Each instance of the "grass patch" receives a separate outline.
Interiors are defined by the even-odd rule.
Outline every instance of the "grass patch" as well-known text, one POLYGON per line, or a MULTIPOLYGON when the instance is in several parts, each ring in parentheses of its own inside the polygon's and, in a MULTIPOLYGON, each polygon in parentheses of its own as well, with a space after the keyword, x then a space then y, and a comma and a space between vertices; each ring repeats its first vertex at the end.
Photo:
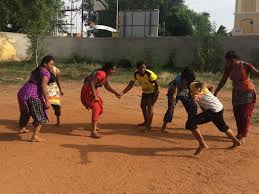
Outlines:
MULTIPOLYGON (((25 83, 29 79, 30 73, 35 67, 33 63, 26 61, 22 62, 0 62, 0 84, 6 84, 25 83)), ((101 67, 101 64, 96 64, 90 63, 92 64, 80 63, 71 63, 67 64, 63 63, 57 63, 56 65, 61 71, 61 79, 67 81, 83 81, 85 77, 92 73, 92 71, 101 67)), ((116 74, 110 78, 112 82, 121 83, 128 83, 132 78, 136 68, 118 68, 116 74)), ((153 71, 158 74, 159 83, 161 87, 167 87, 169 83, 176 77, 176 75, 180 73, 180 69, 176 69, 175 73, 164 70, 161 68, 157 68, 153 71)), ((217 85, 222 76, 222 72, 212 73, 196 72, 197 80, 204 81, 214 85, 217 85)), ((231 82, 230 79, 225 85, 224 89, 232 89, 231 82)), ((259 90, 259 81, 258 79, 254 82, 259 90)))

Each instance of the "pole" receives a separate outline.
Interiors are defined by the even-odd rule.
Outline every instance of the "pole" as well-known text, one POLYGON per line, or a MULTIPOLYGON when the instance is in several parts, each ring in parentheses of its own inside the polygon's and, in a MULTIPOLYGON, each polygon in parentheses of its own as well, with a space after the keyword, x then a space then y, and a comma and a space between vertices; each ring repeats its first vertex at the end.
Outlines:
POLYGON ((81 18, 82 16, 81 21, 81 37, 83 37, 84 30, 83 27, 84 20, 83 16, 84 10, 83 6, 84 4, 83 5, 84 0, 82 0, 82 4, 81 7, 82 5, 81 12, 81 18))
POLYGON ((116 18, 116 30, 119 31, 119 14, 118 16, 119 12, 119 0, 117 0, 117 5, 116 18))
POLYGON ((70 20, 71 28, 71 35, 73 38, 73 24, 72 26, 73 22, 73 6, 74 8, 73 3, 74 3, 73 0, 71 0, 71 22, 70 20))

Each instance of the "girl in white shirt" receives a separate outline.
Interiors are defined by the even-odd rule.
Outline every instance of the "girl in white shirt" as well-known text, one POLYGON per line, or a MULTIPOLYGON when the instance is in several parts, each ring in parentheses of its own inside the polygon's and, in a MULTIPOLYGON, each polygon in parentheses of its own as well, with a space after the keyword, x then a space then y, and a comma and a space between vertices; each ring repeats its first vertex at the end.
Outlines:
POLYGON ((190 124, 187 128, 192 131, 193 134, 198 141, 199 142, 199 146, 196 151, 195 155, 201 154, 204 150, 209 148, 204 139, 200 131, 197 126, 198 125, 204 124, 209 122, 213 122, 220 131, 226 133, 226 134, 233 142, 233 146, 232 144, 231 148, 236 148, 234 147, 240 146, 240 144, 239 140, 235 137, 233 132, 224 121, 223 114, 224 110, 223 105, 216 96, 213 95, 210 90, 214 88, 210 86, 206 86, 206 84, 196 81, 191 83, 190 87, 192 96, 194 99, 199 105, 203 111, 202 113, 198 114, 194 117, 190 118, 190 124))

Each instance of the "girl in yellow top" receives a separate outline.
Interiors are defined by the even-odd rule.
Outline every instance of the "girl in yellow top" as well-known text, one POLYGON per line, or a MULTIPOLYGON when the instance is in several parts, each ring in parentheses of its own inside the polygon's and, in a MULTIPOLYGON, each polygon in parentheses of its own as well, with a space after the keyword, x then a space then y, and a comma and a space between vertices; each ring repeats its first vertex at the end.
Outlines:
POLYGON ((47 91, 48 95, 48 99, 52 107, 55 112, 55 113, 57 120, 57 126, 61 126, 60 118, 61 114, 61 103, 60 101, 61 97, 63 94, 61 87, 60 80, 60 71, 57 67, 53 66, 53 67, 50 72, 51 72, 50 84, 48 86, 47 91))
POLYGON ((121 96, 125 94, 131 89, 132 89, 137 80, 142 87, 142 92, 143 90, 141 101, 141 108, 143 113, 144 119, 144 123, 138 125, 140 126, 144 126, 147 128, 142 132, 146 132, 150 130, 151 130, 151 126, 153 118, 153 107, 155 103, 157 100, 159 93, 159 87, 156 74, 150 70, 146 68, 146 63, 142 60, 141 60, 137 62, 137 70, 134 74, 134 76, 128 85, 122 92, 120 95, 121 96))

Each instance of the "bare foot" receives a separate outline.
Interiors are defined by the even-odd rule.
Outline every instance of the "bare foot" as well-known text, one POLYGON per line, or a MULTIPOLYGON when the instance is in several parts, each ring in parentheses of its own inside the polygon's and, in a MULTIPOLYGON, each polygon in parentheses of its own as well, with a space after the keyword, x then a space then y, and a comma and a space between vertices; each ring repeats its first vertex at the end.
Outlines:
POLYGON ((227 149, 234 149, 239 146, 241 146, 241 142, 239 141, 236 142, 236 141, 232 143, 234 144, 227 149))
POLYGON ((97 133, 92 132, 90 136, 90 137, 98 139, 102 137, 97 133))
POLYGON ((206 145, 200 145, 195 152, 194 155, 199 155, 205 150, 210 148, 206 145))
POLYGON ((136 125, 139 126, 141 127, 146 125, 145 121, 144 123, 138 124, 136 125))
POLYGON ((31 142, 46 142, 46 140, 42 138, 38 137, 33 137, 31 140, 31 142))
POLYGON ((150 131, 151 130, 149 130, 145 128, 145 129, 140 130, 140 132, 146 133, 150 131))
POLYGON ((61 124, 59 123, 56 124, 57 127, 61 127, 61 124))
POLYGON ((166 128, 161 128, 160 132, 161 130, 161 133, 169 133, 166 128))
POLYGON ((241 137, 240 140, 239 140, 241 144, 244 144, 246 140, 246 137, 241 137))
POLYGON ((20 129, 18 133, 21 134, 30 132, 31 131, 25 128, 22 128, 21 131, 20 129))

